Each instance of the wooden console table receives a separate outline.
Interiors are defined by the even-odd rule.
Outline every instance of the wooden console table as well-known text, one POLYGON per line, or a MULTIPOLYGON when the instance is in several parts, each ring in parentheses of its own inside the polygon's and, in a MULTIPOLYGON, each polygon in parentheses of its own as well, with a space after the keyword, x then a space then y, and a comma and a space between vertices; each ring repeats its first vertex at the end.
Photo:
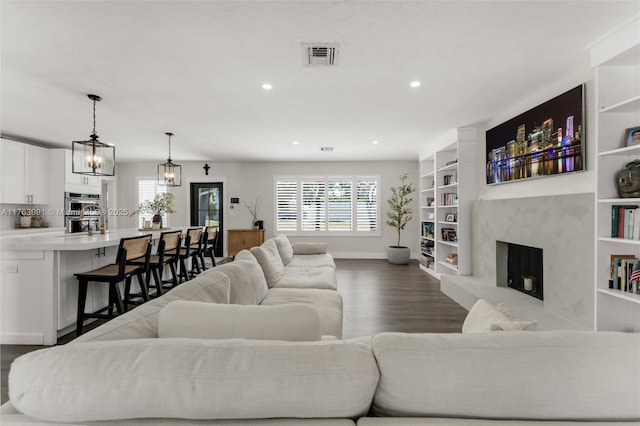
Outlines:
POLYGON ((252 247, 259 246, 264 242, 264 229, 233 229, 228 231, 228 256, 234 257, 238 252, 244 249, 248 249, 252 247))

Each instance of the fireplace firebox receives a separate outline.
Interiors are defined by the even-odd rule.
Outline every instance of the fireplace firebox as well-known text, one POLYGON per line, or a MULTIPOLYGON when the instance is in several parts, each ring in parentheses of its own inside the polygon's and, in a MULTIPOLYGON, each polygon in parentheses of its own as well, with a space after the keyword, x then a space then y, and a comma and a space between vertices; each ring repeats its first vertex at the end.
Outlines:
POLYGON ((541 248, 531 247, 518 244, 497 241, 497 272, 498 285, 509 287, 541 300, 544 300, 543 295, 543 251, 541 248))

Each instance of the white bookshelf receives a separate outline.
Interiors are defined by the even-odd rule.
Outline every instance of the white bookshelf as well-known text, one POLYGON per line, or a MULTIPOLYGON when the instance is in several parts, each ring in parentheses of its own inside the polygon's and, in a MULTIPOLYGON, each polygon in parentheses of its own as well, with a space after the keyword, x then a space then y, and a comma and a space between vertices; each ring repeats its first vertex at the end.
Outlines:
POLYGON ((597 146, 596 167, 597 180, 596 191, 596 257, 595 296, 596 330, 640 332, 640 295, 609 288, 611 254, 633 254, 640 259, 640 240, 617 238, 612 237, 612 222, 611 218, 612 206, 619 205, 640 204, 640 198, 619 198, 616 190, 615 175, 625 164, 640 157, 640 146, 624 147, 624 129, 640 126, 640 17, 636 18, 621 26, 617 31, 593 46, 591 50, 591 62, 596 71, 596 106, 597 110, 596 123, 597 146))
POLYGON ((433 250, 428 253, 421 249, 421 268, 439 278, 443 274, 453 274, 468 275, 472 273, 471 239, 471 204, 476 196, 476 184, 474 177, 476 166, 476 128, 459 128, 432 144, 432 148, 422 155, 420 161, 420 195, 421 241, 429 241, 433 246, 433 250), (426 223, 434 229, 433 238, 427 238, 424 231, 426 223), (443 230, 450 230, 449 235, 455 232, 456 240, 446 240, 443 235, 443 230), (452 254, 457 255, 457 264, 448 263, 446 258, 452 254), (434 206, 429 202, 430 198, 434 200, 434 206))

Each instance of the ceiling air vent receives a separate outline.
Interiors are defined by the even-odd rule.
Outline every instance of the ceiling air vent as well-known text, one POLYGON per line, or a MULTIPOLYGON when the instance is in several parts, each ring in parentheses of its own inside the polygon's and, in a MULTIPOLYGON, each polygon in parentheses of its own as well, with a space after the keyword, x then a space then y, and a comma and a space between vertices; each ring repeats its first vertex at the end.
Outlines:
POLYGON ((319 149, 323 152, 332 152, 334 149, 334 147, 330 146, 323 146, 319 149))
POLYGON ((303 65, 309 67, 331 67, 337 65, 337 56, 339 49, 339 45, 336 43, 302 43, 303 61, 303 65))

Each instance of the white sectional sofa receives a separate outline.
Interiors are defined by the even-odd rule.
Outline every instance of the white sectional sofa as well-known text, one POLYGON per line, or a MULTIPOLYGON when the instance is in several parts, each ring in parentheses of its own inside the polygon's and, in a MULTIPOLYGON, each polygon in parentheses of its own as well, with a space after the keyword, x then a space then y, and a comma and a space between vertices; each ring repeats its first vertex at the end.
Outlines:
MULTIPOLYGON (((341 340, 342 300, 336 290, 269 287, 260 266, 251 252, 242 251, 231 264, 222 265, 85 334, 69 344, 28 353, 14 360, 9 376, 9 401, 0 408, 0 424, 103 424, 126 425, 150 424, 177 425, 482 425, 575 425, 593 421, 599 424, 640 424, 640 334, 566 331, 504 331, 440 334, 381 333, 375 336, 341 340)), ((303 258, 298 260, 301 269, 311 267, 303 258)))

